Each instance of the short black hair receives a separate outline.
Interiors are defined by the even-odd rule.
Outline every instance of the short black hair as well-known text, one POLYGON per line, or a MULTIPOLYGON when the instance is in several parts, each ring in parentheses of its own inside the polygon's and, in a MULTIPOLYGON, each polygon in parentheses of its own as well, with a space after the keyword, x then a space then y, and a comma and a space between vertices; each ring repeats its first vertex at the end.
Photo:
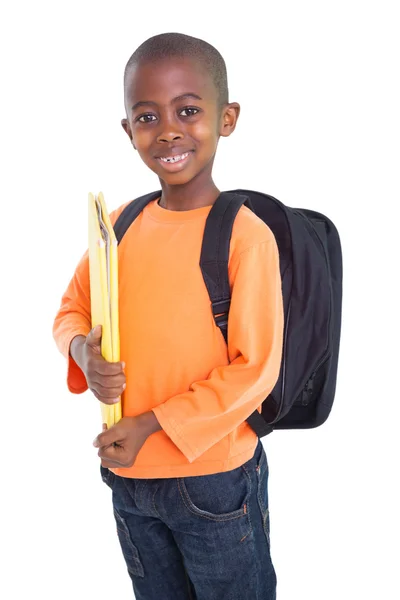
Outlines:
POLYGON ((128 72, 131 68, 141 63, 151 62, 166 58, 175 57, 193 58, 203 65, 211 75, 218 93, 218 98, 220 107, 229 102, 226 64, 221 54, 210 44, 200 39, 180 33, 164 33, 149 38, 138 47, 127 62, 124 73, 124 95, 126 90, 128 72))

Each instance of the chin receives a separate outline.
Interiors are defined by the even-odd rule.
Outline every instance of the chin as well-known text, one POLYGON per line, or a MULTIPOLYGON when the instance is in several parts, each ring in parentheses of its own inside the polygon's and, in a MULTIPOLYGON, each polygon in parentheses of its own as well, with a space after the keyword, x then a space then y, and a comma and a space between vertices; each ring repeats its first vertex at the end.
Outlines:
POLYGON ((157 173, 159 179, 168 185, 184 185, 190 182, 197 175, 183 172, 173 174, 157 173))

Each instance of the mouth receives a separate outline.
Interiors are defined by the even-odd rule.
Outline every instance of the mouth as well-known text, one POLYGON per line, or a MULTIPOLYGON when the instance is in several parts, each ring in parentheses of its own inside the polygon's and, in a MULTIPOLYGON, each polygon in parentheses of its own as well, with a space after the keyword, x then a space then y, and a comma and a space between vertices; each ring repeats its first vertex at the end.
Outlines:
POLYGON ((178 155, 174 155, 163 157, 158 157, 157 160, 163 167, 169 171, 174 171, 179 169, 187 163, 189 158, 193 151, 189 151, 178 155))

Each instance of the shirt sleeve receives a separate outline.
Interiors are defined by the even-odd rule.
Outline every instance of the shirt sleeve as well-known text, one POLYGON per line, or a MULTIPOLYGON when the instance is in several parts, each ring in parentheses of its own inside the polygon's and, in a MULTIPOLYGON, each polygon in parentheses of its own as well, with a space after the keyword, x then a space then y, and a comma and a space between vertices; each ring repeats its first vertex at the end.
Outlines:
POLYGON ((228 348, 230 364, 215 368, 206 380, 193 383, 188 391, 173 397, 153 409, 162 428, 191 463, 244 422, 258 408, 273 389, 279 376, 282 356, 284 319, 282 287, 279 265, 279 254, 275 238, 271 237, 268 241, 259 243, 242 252, 234 270, 228 326, 228 348))
POLYGON ((58 348, 67 361, 67 385, 70 392, 78 394, 85 392, 88 388, 85 376, 72 357, 69 353, 70 345, 73 338, 78 335, 87 335, 91 329, 91 316, 88 251, 87 250, 81 259, 71 280, 62 298, 60 307, 55 318, 53 329, 53 336, 58 348))

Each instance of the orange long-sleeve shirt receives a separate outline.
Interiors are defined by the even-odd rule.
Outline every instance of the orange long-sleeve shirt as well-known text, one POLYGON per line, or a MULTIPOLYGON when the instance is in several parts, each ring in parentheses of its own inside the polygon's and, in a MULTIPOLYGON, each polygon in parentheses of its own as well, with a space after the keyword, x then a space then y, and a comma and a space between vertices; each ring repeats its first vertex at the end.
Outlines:
MULTIPOLYGON (((278 249, 272 230, 246 207, 241 207, 234 224, 230 246, 229 275, 232 296, 228 327, 228 348, 213 318, 209 298, 199 265, 203 233, 210 206, 187 211, 165 210, 155 201, 149 204, 128 230, 119 247, 119 308, 121 360, 125 361, 126 389, 122 398, 124 416, 133 416, 153 410, 163 430, 148 437, 132 467, 110 469, 117 475, 140 478, 186 477, 227 471, 242 465, 253 456, 258 437, 245 421, 275 386, 279 374, 283 339, 283 307, 278 249)), ((68 361, 67 384, 72 393, 82 393, 88 389, 83 373, 69 354, 70 343, 77 334, 87 335, 91 328, 88 254, 85 252, 63 297, 54 324, 53 334, 59 349, 68 361)), ((123 209, 124 205, 109 215, 113 225, 123 209)))

